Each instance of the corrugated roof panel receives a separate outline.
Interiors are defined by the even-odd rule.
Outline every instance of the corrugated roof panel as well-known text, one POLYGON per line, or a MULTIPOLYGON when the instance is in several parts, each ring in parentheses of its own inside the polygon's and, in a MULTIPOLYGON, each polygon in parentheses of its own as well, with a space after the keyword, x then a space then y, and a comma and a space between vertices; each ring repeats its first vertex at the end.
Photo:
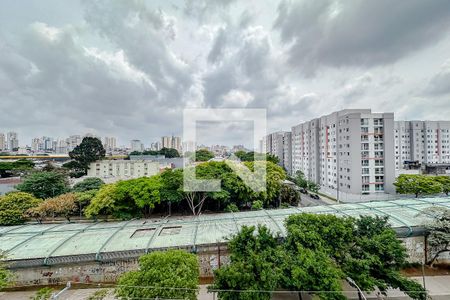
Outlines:
POLYGON ((8 258, 13 259, 45 258, 50 252, 52 248, 60 242, 64 240, 68 233, 62 232, 56 232, 52 233, 47 233, 40 235, 35 236, 35 237, 23 244, 18 247, 13 251, 8 254, 8 258))
POLYGON ((284 220, 290 215, 297 214, 303 211, 309 213, 327 213, 342 216, 350 216, 357 217, 361 215, 380 216, 388 215, 390 222, 395 229, 404 228, 404 236, 410 235, 413 227, 421 226, 430 221, 430 214, 420 212, 429 207, 450 207, 450 197, 444 198, 424 198, 345 204, 339 204, 328 206, 322 206, 241 212, 237 213, 211 214, 205 214, 197 217, 181 216, 168 219, 167 218, 132 220, 125 222, 113 222, 27 225, 6 227, 0 227, 0 249, 5 250, 13 249, 8 255, 8 259, 44 258, 50 254, 50 257, 115 252, 143 249, 149 247, 154 249, 171 247, 190 246, 223 242, 244 225, 248 226, 262 224, 266 225, 273 232, 281 232, 285 235, 284 220))

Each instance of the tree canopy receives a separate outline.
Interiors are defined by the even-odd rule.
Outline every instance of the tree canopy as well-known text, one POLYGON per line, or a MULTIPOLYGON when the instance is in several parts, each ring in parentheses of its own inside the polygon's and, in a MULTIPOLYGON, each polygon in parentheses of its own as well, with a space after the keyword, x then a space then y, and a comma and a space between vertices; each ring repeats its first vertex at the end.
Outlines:
MULTIPOLYGON (((401 266, 405 264, 407 255, 406 250, 385 218, 362 216, 358 219, 350 218, 341 218, 331 215, 301 214, 290 216, 286 221, 287 236, 283 241, 268 231, 266 227, 259 227, 255 234, 255 227, 243 227, 239 233, 230 240, 229 245, 231 264, 214 272, 216 276, 212 288, 230 290, 278 290, 313 291, 321 299, 346 299, 342 293, 341 282, 348 277, 352 278, 362 290, 372 291, 376 288, 385 293, 388 288, 398 288, 414 299, 426 299, 426 293, 419 284, 403 276, 399 271, 401 266)), ((223 299, 270 299, 268 293, 222 291, 218 294, 223 299)))
POLYGON ((36 198, 32 195, 28 193, 20 192, 11 192, 3 196, 0 196, 0 225, 16 225, 24 223, 26 219, 25 212, 30 208, 38 206, 42 201, 42 200, 36 198))
POLYGON ((10 162, 8 161, 1 161, 0 164, 0 177, 6 177, 14 175, 16 173, 25 171, 33 169, 35 165, 33 161, 26 159, 22 158, 15 161, 10 162))
POLYGON ((437 180, 435 176, 404 174, 400 174, 394 184, 396 187, 396 192, 400 194, 413 194, 417 197, 420 195, 424 195, 437 194, 442 192, 442 184, 437 180))
POLYGON ((450 252, 450 209, 442 207, 433 207, 425 210, 424 213, 431 214, 434 216, 433 220, 425 225, 427 229, 428 233, 428 243, 430 247, 430 257, 427 263, 433 265, 438 257, 443 253, 450 252))
POLYGON ((76 162, 69 165, 65 165, 77 171, 81 171, 86 175, 90 163, 100 160, 104 158, 106 152, 103 146, 101 141, 97 138, 91 137, 84 137, 80 145, 76 146, 69 154, 70 158, 76 162))
POLYGON ((199 266, 196 255, 180 250, 171 250, 163 252, 158 251, 139 257, 139 271, 131 271, 124 274, 119 278, 116 290, 116 295, 121 299, 128 299, 132 298, 143 299, 154 299, 158 298, 165 299, 183 299, 196 300, 197 298, 199 279, 199 266))
POLYGON ((211 151, 204 149, 200 149, 196 151, 195 152, 195 161, 199 162, 202 161, 202 162, 207 161, 215 157, 215 156, 211 151))
POLYGON ((41 172, 36 172, 32 173, 25 177, 24 181, 16 186, 17 190, 29 193, 34 195, 35 197, 43 199, 54 197, 62 194, 68 191, 69 187, 66 175, 64 173, 53 171, 49 172, 43 171, 41 172))
POLYGON ((272 154, 268 153, 267 154, 250 151, 248 152, 243 150, 239 150, 234 153, 234 155, 240 159, 242 161, 260 161, 264 160, 269 161, 275 164, 279 164, 279 158, 276 156, 272 154))
POLYGON ((87 178, 82 181, 75 184, 72 189, 73 192, 83 192, 91 190, 98 190, 105 183, 99 178, 93 177, 91 178, 87 178))

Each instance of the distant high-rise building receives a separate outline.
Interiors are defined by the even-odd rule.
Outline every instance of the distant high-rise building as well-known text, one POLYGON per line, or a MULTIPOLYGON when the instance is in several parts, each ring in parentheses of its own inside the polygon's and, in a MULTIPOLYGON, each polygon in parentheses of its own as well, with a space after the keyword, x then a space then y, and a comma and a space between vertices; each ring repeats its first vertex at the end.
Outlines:
POLYGON ((31 144, 31 149, 33 152, 37 152, 41 150, 40 147, 41 149, 41 139, 39 138, 33 138, 31 144))
POLYGON ((422 165, 450 164, 450 121, 395 121, 394 129, 395 149, 395 164, 396 170, 405 169, 413 164, 422 165))
POLYGON ((161 150, 162 146, 161 142, 153 142, 152 144, 151 142, 150 149, 150 150, 154 151, 158 151, 161 150))
POLYGON ((115 137, 105 137, 104 140, 103 145, 105 149, 105 150, 110 152, 115 150, 117 147, 117 141, 115 137))
POLYGON ((394 192, 395 169, 394 158, 394 113, 372 113, 370 109, 345 109, 292 127, 292 173, 302 171, 307 178, 327 189, 355 195, 394 192))
POLYGON ((291 132, 281 131, 267 135, 265 139, 265 152, 277 156, 279 159, 279 165, 285 168, 288 173, 291 174, 292 168, 292 161, 291 132))
POLYGON ((0 151, 2 150, 6 150, 6 142, 5 135, 2 133, 0 133, 0 151))
POLYGON ((195 152, 196 148, 196 146, 195 142, 191 141, 186 141, 182 143, 182 149, 183 153, 190 152, 195 152))
POLYGON ((67 139, 58 139, 56 142, 56 147, 55 152, 59 154, 63 154, 68 153, 68 144, 67 139))
POLYGON ((82 137, 79 135, 71 135, 67 140, 67 144, 68 149, 66 150, 71 151, 82 142, 82 137))
POLYGON ((131 151, 134 152, 134 151, 141 152, 144 150, 144 147, 141 141, 139 140, 132 140, 131 143, 131 151))
POLYGON ((181 152, 181 139, 180 137, 170 136, 163 136, 161 139, 161 143, 163 148, 170 148, 175 149, 179 152, 181 152))
POLYGON ((12 151, 13 150, 18 148, 19 147, 19 143, 18 136, 16 132, 8 132, 7 135, 7 146, 8 150, 12 151))

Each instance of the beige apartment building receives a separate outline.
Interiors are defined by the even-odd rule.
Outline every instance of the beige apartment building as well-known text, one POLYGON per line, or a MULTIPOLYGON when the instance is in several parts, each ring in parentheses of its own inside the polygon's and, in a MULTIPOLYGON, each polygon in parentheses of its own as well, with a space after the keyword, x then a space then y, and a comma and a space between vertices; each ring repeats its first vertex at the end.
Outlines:
POLYGON ((90 164, 87 174, 88 177, 95 177, 105 179, 109 182, 114 182, 114 181, 130 179, 142 177, 149 177, 158 174, 162 169, 166 168, 170 168, 170 165, 161 165, 160 162, 145 160, 102 160, 90 164))

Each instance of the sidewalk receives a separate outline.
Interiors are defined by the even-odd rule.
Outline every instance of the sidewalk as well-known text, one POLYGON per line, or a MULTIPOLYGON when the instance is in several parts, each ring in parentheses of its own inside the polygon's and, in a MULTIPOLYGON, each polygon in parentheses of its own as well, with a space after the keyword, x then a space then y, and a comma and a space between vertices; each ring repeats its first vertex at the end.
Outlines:
MULTIPOLYGON (((425 281, 426 287, 429 292, 429 294, 433 300, 446 300, 450 299, 450 275, 444 276, 426 276, 425 281)), ((85 300, 94 293, 97 289, 73 289, 64 293, 59 299, 62 300, 85 300)), ((18 292, 0 292, 0 300, 25 300, 35 295, 36 291, 20 291, 18 292)), ((395 300, 407 300, 411 299, 399 290, 389 290, 386 299, 395 300)), ((215 298, 213 294, 207 293, 207 285, 201 285, 198 297, 199 300, 211 300, 218 299, 217 294, 215 298)), ((297 293, 288 294, 284 293, 273 297, 273 299, 280 300, 297 300, 298 298, 297 293)), ((358 299, 355 289, 345 285, 344 289, 346 290, 345 295, 350 299, 358 299)), ((377 299, 376 292, 366 295, 367 299, 377 299)), ((113 291, 112 288, 110 294, 103 300, 114 300, 113 291)), ((422 277, 413 277, 411 278, 422 284, 422 277)))

